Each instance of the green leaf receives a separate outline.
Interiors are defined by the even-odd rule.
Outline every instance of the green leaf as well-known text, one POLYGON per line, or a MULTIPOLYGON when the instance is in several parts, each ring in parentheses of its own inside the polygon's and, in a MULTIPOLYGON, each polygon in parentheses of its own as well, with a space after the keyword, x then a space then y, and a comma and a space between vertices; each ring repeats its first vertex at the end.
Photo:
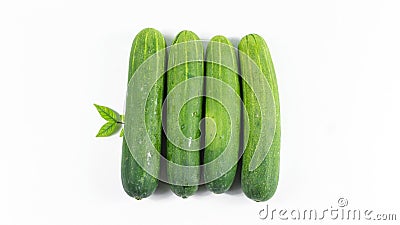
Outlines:
POLYGON ((103 125, 100 129, 96 137, 106 137, 110 136, 114 134, 121 128, 121 124, 118 124, 114 121, 109 121, 103 125))
POLYGON ((122 128, 119 136, 122 137, 124 136, 124 128, 122 128))
POLYGON ((120 115, 115 111, 107 107, 94 104, 94 105, 101 116, 103 118, 108 121, 118 122, 120 118, 120 115))
POLYGON ((124 119, 125 121, 125 116, 124 115, 120 115, 120 122, 124 123, 125 122, 124 119))

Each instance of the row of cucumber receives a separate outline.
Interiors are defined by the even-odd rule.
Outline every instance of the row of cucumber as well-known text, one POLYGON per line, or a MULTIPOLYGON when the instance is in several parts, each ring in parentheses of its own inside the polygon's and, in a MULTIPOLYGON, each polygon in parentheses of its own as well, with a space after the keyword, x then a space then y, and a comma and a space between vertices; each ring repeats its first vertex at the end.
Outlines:
MULTIPOLYGON (((159 180, 160 156, 155 156, 148 146, 142 144, 141 138, 149 137, 154 148, 160 155, 163 130, 162 124, 164 119, 165 131, 167 137, 166 156, 168 161, 167 170, 167 178, 173 192, 183 198, 193 195, 197 190, 200 182, 200 156, 201 142, 200 122, 205 118, 204 155, 204 182, 209 190, 215 193, 225 193, 231 186, 234 180, 240 153, 241 140, 245 139, 242 160, 241 187, 246 196, 256 201, 265 201, 272 197, 277 187, 279 174, 280 134, 280 120, 279 101, 276 77, 268 47, 262 37, 253 33, 242 38, 238 46, 239 60, 236 55, 236 50, 228 39, 222 36, 214 36, 208 44, 204 55, 203 44, 195 33, 186 30, 179 33, 174 40, 167 56, 165 39, 158 30, 147 28, 137 34, 133 42, 130 55, 128 83, 140 67, 152 67, 148 71, 159 73, 166 71, 166 75, 157 80, 148 92, 145 107, 145 129, 141 129, 134 120, 125 121, 125 134, 130 132, 135 135, 135 141, 128 142, 125 135, 123 140, 121 170, 122 184, 127 194, 137 199, 147 198, 156 190, 159 180), (153 60, 151 65, 146 61, 153 55, 161 52, 166 60, 153 60), (166 118, 162 118, 163 102, 167 95, 166 118), (261 155, 256 152, 259 147, 270 150, 261 155), (263 115, 273 119, 262 120, 263 115), (252 161, 258 162, 253 168, 252 161), (269 133, 264 131, 270 127, 269 133), (266 145, 261 144, 268 140, 266 145)), ((128 87, 126 110, 136 103, 127 100, 144 89, 134 90, 130 92, 128 87)))

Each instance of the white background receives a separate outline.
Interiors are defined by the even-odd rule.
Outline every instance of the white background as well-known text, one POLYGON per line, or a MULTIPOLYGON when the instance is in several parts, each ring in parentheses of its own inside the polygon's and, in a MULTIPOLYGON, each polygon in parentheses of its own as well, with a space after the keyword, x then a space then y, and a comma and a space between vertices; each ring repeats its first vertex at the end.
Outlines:
MULTIPOLYGON (((287 209, 323 209, 337 206, 338 198, 343 197, 349 200, 348 208, 367 209, 385 213, 396 213, 400 221, 399 143, 400 109, 400 62, 399 1, 352 1, 290 0, 272 1, 164 1, 74 1, 47 0, 25 1, 0 2, 0 36, 2 120, 0 155, 0 225, 103 224, 283 224, 288 222, 277 220, 269 221, 259 220, 258 212, 268 204, 270 208, 287 209), (163 184, 151 198, 137 201, 124 194, 120 180, 121 139, 117 136, 99 139, 94 137, 103 122, 93 106, 93 102, 123 111, 130 46, 134 36, 144 27, 153 27, 161 31, 169 42, 180 30, 189 29, 195 32, 204 40, 221 33, 236 42, 247 33, 258 33, 266 39, 273 57, 278 80, 281 102, 282 126, 281 171, 278 190, 270 201, 262 203, 253 202, 244 196, 237 184, 226 194, 216 196, 202 188, 197 194, 185 200, 178 198, 163 184)), ((351 221, 327 221, 326 224, 352 224, 351 221)), ((319 222, 290 221, 290 223, 315 224, 319 222)), ((381 222, 372 221, 368 224, 386 224, 381 222)))

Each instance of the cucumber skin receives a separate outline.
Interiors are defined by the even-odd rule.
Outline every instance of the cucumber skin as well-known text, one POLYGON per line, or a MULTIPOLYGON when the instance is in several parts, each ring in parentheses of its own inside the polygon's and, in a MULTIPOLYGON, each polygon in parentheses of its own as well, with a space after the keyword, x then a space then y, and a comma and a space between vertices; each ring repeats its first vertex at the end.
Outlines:
MULTIPOLYGON (((205 148, 204 155, 204 162, 207 163, 212 161, 218 157, 224 150, 229 151, 227 157, 221 158, 223 163, 227 163, 233 166, 228 172, 216 179, 206 184, 206 187, 211 191, 217 194, 226 192, 231 186, 234 180, 236 172, 238 158, 240 134, 240 117, 235 118, 237 121, 230 121, 231 119, 224 108, 216 101, 210 98, 206 98, 206 117, 214 120, 217 127, 216 136, 210 145, 205 148), (226 149, 230 138, 234 142, 233 149, 226 149), (231 130, 234 132, 231 138, 231 130)), ((237 95, 240 96, 240 87, 238 73, 238 68, 236 54, 232 44, 226 37, 220 36, 214 36, 211 40, 207 47, 206 58, 206 76, 218 79, 222 81, 236 91, 237 95), (208 60, 213 61, 208 63, 208 60), (220 64, 212 63, 217 62, 220 64)), ((209 91, 213 90, 219 100, 223 102, 230 101, 234 101, 237 99, 227 95, 221 91, 218 91, 218 84, 206 83, 206 97, 209 91)), ((221 166, 216 165, 211 167, 205 167, 205 178, 217 176, 222 173, 221 166)), ((212 139, 207 135, 209 128, 206 122, 205 132, 206 130, 206 143, 209 143, 208 138, 212 139)), ((236 103, 238 111, 236 115, 240 115, 240 109, 241 105, 239 99, 236 103)))
MULTIPOLYGON (((124 137, 123 140, 122 154, 121 171, 121 178, 124 190, 130 196, 139 199, 145 198, 151 195, 156 189, 158 185, 158 178, 149 174, 136 162, 131 153, 124 137)), ((138 67, 149 57, 160 50, 165 51, 166 44, 163 35, 158 31, 152 28, 146 28, 139 32, 136 36, 132 44, 129 63, 128 82, 138 67)), ((162 118, 161 118, 164 82, 163 78, 158 80, 150 92, 147 100, 145 120, 148 134, 154 146, 159 153, 161 150, 162 118)), ((132 147, 137 148, 142 154, 135 156, 138 157, 145 157, 149 151, 141 145, 136 144, 132 147)), ((154 66, 161 70, 164 70, 165 60, 162 60, 159 65, 154 66)), ((150 167, 154 167, 158 172, 160 165, 158 159, 158 164, 156 163, 148 165, 150 167)), ((125 125, 124 130, 135 129, 134 127, 128 127, 125 125)), ((142 136, 146 136, 145 132, 142 136)))
MULTIPOLYGON (((202 111, 202 97, 191 100, 191 101, 185 104, 180 113, 179 120, 180 123, 184 123, 185 126, 182 132, 186 137, 198 138, 200 136, 199 123, 201 119, 202 111), (191 116, 195 114, 196 116, 191 116)), ((181 64, 171 69, 167 72, 167 85, 168 93, 178 84, 185 81, 191 77, 204 75, 204 61, 181 64)), ((167 143, 167 160, 180 165, 189 166, 196 166, 200 165, 200 151, 186 151, 176 146, 168 140, 167 143)), ((177 62, 183 62, 181 57, 185 57, 185 54, 196 54, 194 58, 204 59, 202 45, 195 44, 195 51, 186 51, 186 53, 175 51, 171 46, 168 63, 177 62)), ((196 34, 190 31, 180 31, 173 42, 173 45, 178 43, 187 46, 187 48, 193 48, 193 42, 191 43, 188 41, 200 40, 196 34)), ((183 186, 171 184, 170 189, 179 197, 186 198, 194 194, 197 190, 199 186, 183 186)), ((195 174, 189 174, 183 170, 177 171, 168 167, 167 170, 168 179, 171 181, 178 180, 183 177, 193 177, 200 182, 200 170, 195 174)), ((174 106, 174 101, 178 102, 185 98, 185 93, 180 94, 181 99, 176 99, 168 100, 167 109, 174 106)), ((185 87, 198 89, 201 94, 204 87, 202 83, 194 87, 185 87)), ((169 118, 170 113, 167 113, 167 132, 171 122, 169 118)))
MULTIPOLYGON (((276 126, 274 137, 271 147, 265 158, 258 168, 252 171, 249 171, 249 167, 258 139, 254 133, 260 126, 260 120, 254 117, 259 109, 256 105, 257 103, 250 93, 252 91, 243 83, 243 101, 249 115, 249 123, 250 129, 248 142, 243 157, 241 184, 243 191, 247 197, 256 201, 265 201, 271 198, 274 194, 277 188, 279 178, 280 148, 280 139, 281 135, 280 120, 280 112, 279 97, 276 77, 271 57, 267 46, 263 38, 255 34, 245 35, 239 43, 239 52, 241 68, 245 68, 244 63, 246 63, 246 57, 242 54, 247 54, 260 67, 268 82, 273 92, 275 106, 276 126)), ((242 71, 242 76, 249 76, 248 71, 242 71)))

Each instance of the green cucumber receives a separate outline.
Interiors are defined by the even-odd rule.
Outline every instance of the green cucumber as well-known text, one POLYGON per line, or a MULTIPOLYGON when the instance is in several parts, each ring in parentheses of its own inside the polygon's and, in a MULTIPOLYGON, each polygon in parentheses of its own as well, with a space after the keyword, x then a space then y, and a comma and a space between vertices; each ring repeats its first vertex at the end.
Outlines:
MULTIPOLYGON (((170 138, 178 134, 174 127, 179 127, 179 129, 188 141, 191 146, 191 140, 197 140, 201 136, 199 125, 202 114, 202 97, 194 98, 183 105, 179 115, 174 115, 173 110, 180 107, 180 103, 186 102, 190 92, 196 92, 201 95, 203 91, 203 82, 200 80, 196 82, 185 82, 193 78, 199 78, 203 79, 204 71, 204 65, 203 46, 197 35, 190 31, 182 31, 176 36, 170 49, 168 61, 167 84, 168 93, 167 102, 167 129, 166 133, 168 141, 167 144, 167 158, 169 162, 167 168, 167 172, 168 180, 171 185, 171 190, 177 195, 184 198, 194 194, 198 189, 197 185, 200 180, 200 170, 198 167, 200 163, 200 151, 189 151, 181 148, 188 143, 173 143, 170 138), (174 97, 169 98, 171 91, 180 84, 182 89, 174 97), (181 168, 172 166, 175 164, 182 166, 189 166, 193 169, 186 167, 181 168), (178 118, 178 122, 175 118, 178 118)), ((200 150, 200 143, 195 141, 191 147, 200 150)))
MULTIPOLYGON (((147 171, 156 171, 156 176, 160 166, 160 161, 158 156, 149 158, 148 155, 151 151, 147 145, 140 144, 141 141, 132 141, 132 147, 134 150, 135 158, 132 154, 129 148, 125 136, 123 140, 121 170, 121 178, 124 190, 128 195, 137 199, 145 198, 149 196, 154 192, 158 185, 158 177, 151 176, 147 171), (135 159, 147 162, 143 168, 135 159)), ((133 41, 130 55, 128 81, 130 81, 136 71, 144 61, 157 52, 161 53, 160 60, 154 61, 155 63, 145 66, 151 66, 155 74, 160 71, 164 71, 165 63, 165 50, 166 44, 163 35, 158 31, 150 27, 139 32, 133 41)), ((146 129, 140 129, 134 124, 125 123, 125 135, 129 132, 133 133, 137 139, 143 138, 148 135, 156 150, 160 153, 161 147, 162 121, 162 106, 164 82, 162 77, 155 84, 151 89, 148 97, 146 101, 145 112, 146 110, 145 119, 146 129)), ((127 99, 132 97, 136 93, 128 93, 127 99)), ((126 109, 131 108, 127 101, 126 109)), ((154 74, 148 74, 149 77, 154 74)), ((141 90, 133 90, 138 92, 141 90)))
POLYGON ((273 65, 269 50, 263 38, 258 35, 252 34, 244 36, 239 44, 239 57, 243 79, 250 81, 250 84, 242 83, 243 91, 243 98, 245 109, 247 110, 249 122, 249 128, 248 133, 249 137, 243 156, 241 184, 243 191, 247 197, 256 201, 265 201, 271 198, 274 194, 277 188, 279 177, 280 145, 280 109, 277 82, 273 65), (252 68, 251 63, 255 63, 267 81, 272 92, 273 102, 275 106, 275 115, 267 115, 275 118, 275 128, 271 145, 268 152, 259 165, 253 171, 250 165, 259 141, 264 141, 267 137, 264 135, 260 134, 261 127, 268 124, 262 124, 260 116, 261 110, 271 106, 258 102, 254 95, 250 86, 265 90, 263 97, 265 97, 269 87, 260 87, 262 84, 256 74, 254 67, 252 68))
POLYGON ((206 56, 206 77, 218 79, 224 83, 215 82, 211 79, 206 81, 206 103, 205 114, 206 118, 213 120, 215 124, 206 122, 205 128, 206 136, 206 143, 211 143, 205 148, 204 155, 204 159, 205 167, 204 172, 206 185, 208 189, 217 194, 225 192, 230 188, 234 180, 237 166, 240 136, 240 110, 241 106, 240 97, 240 89, 237 60, 235 50, 232 44, 226 37, 220 36, 216 36, 212 38, 207 47, 206 56), (233 96, 225 91, 224 84, 231 87, 237 96, 233 96), (233 105, 233 111, 228 112, 223 104, 229 102, 233 105), (215 137, 210 135, 215 133, 215 137))

